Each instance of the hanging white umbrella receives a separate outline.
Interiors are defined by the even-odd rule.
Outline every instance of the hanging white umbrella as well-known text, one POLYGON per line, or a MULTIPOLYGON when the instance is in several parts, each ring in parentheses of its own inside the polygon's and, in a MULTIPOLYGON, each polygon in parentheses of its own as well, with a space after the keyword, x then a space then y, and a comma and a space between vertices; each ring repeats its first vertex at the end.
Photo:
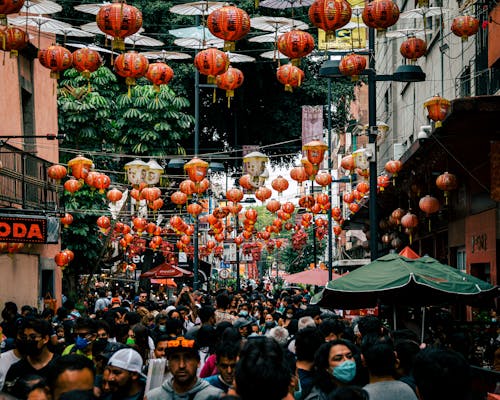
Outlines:
POLYGON ((96 4, 98 3, 90 4, 83 4, 75 6, 73 8, 79 11, 95 15, 97 15, 99 11, 104 5, 108 5, 112 3, 107 2, 103 2, 103 3, 96 4))
POLYGON ((162 46, 165 44, 163 42, 153 38, 144 35, 138 34, 136 34, 138 33, 125 37, 124 42, 127 44, 131 44, 135 46, 140 46, 157 47, 162 46))
POLYGON ((88 48, 92 50, 94 50, 98 52, 107 53, 116 55, 120 54, 104 48, 95 45, 93 44, 71 43, 67 43, 66 46, 70 47, 83 48, 88 48))
POLYGON ((185 53, 179 52, 173 52, 162 50, 158 51, 154 51, 142 52, 141 54, 145 56, 145 57, 149 59, 172 60, 177 60, 188 59, 192 58, 191 55, 185 53))
POLYGON ((314 0, 265 0, 260 3, 260 7, 264 7, 268 8, 277 9, 296 8, 309 6, 313 4, 314 0))
POLYGON ((275 32, 277 33, 270 33, 262 35, 255 36, 248 39, 249 42, 262 43, 272 43, 276 42, 279 37, 282 33, 281 33, 275 32))
POLYGON ((269 59, 274 59, 272 60, 279 59, 288 59, 288 57, 280 52, 276 50, 269 50, 271 51, 264 52, 260 54, 261 57, 269 59))
POLYGON ((73 37, 93 37, 96 36, 92 33, 84 31, 83 30, 72 27, 68 27, 60 28, 53 29, 45 25, 42 25, 40 29, 41 31, 49 33, 52 33, 66 37, 68 36, 73 37))
MULTIPOLYGON (((257 29, 271 32, 275 32, 277 31, 282 33, 287 32, 294 29, 305 30, 309 28, 308 24, 296 19, 282 17, 262 16, 250 18, 251 27, 257 29)), ((259 4, 263 5, 265 1, 259 4)))
MULTIPOLYGON (((95 34, 100 34, 104 35, 105 33, 99 29, 96 22, 91 22, 80 26, 81 29, 95 34)), ((140 33, 144 32, 144 28, 140 28, 138 32, 136 33, 140 33)))
POLYGON ((224 42, 222 39, 208 40, 202 40, 191 38, 180 38, 174 40, 174 44, 178 46, 183 47, 200 50, 212 47, 218 48, 222 48, 224 46, 224 42))
POLYGON ((416 28, 408 28, 404 29, 399 29, 391 31, 387 31, 384 35, 388 38, 396 38, 407 37, 413 35, 413 36, 424 35, 425 33, 426 32, 422 29, 416 28))
POLYGON ((367 28, 367 27, 363 22, 359 22, 351 21, 339 29, 340 30, 351 30, 356 29, 367 28))
POLYGON ((224 2, 197 1, 183 4, 179 4, 171 7, 169 11, 176 14, 193 16, 198 15, 207 15, 211 13, 211 12, 224 6, 224 2))
POLYGON ((47 32, 51 32, 54 30, 59 30, 72 28, 71 24, 47 17, 45 17, 40 15, 36 16, 32 15, 25 15, 27 16, 8 17, 8 23, 17 26, 27 26, 36 27, 40 31, 47 32))
POLYGON ((190 27, 174 29, 168 31, 168 33, 178 38, 191 38, 203 40, 203 39, 212 40, 217 39, 206 27, 200 26, 196 26, 194 27, 190 27))
POLYGON ((26 0, 22 8, 21 8, 20 12, 30 14, 51 14, 56 13, 62 11, 62 6, 52 1, 48 0, 26 0))
POLYGON ((422 18, 426 18, 434 16, 438 16, 451 10, 439 7, 421 7, 405 11, 400 14, 400 19, 409 19, 422 18))
POLYGON ((245 55, 236 53, 227 53, 230 61, 232 63, 254 62, 255 62, 255 58, 250 56, 245 55))

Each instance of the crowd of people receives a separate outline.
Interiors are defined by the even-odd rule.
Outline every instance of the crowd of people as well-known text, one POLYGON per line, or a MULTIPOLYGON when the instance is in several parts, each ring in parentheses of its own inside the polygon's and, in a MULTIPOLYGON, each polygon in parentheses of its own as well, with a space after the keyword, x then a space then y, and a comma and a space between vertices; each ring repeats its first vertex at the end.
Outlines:
MULTIPOLYGON (((6 302, 2 314, 2 334, 0 366, 0 399, 59 400, 83 399, 124 400, 201 400, 222 398, 247 400, 362 400, 413 400, 474 399, 469 355, 464 353, 460 344, 443 337, 441 342, 422 344, 417 333, 410 329, 390 330, 375 316, 365 316, 352 321, 310 304, 308 294, 298 290, 269 293, 248 289, 236 294, 229 287, 211 295, 183 286, 174 298, 157 297, 145 290, 133 295, 122 290, 109 293, 101 289, 85 310, 77 309, 70 299, 54 312, 49 309, 38 312, 31 307, 6 302)), ((500 371, 500 349, 493 354, 493 370, 500 371)), ((490 390, 500 396, 500 385, 490 390)))

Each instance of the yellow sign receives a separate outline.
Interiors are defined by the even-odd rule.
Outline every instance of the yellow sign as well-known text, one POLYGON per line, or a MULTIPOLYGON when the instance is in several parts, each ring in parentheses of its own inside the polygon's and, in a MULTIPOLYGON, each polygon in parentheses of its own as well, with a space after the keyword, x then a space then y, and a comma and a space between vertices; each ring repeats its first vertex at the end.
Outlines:
MULTIPOLYGON (((344 50, 361 49, 366 48, 367 42, 367 30, 363 23, 361 15, 357 15, 353 14, 349 25, 354 25, 355 29, 340 29, 335 32, 335 36, 331 35, 326 35, 322 29, 318 29, 318 49, 323 50, 344 50), (357 28, 358 24, 363 27, 357 28)), ((357 7, 362 7, 366 4, 364 0, 350 0, 349 3, 352 8, 357 7)))

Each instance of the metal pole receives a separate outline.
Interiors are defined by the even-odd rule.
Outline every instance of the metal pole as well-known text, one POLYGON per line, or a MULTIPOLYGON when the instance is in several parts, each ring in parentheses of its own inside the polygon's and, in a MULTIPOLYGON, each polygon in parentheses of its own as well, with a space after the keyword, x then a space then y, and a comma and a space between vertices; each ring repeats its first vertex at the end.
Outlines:
POLYGON ((376 136, 373 131, 376 127, 376 88, 375 35, 375 30, 369 27, 369 61, 368 88, 369 133, 369 143, 375 146, 373 154, 369 164, 369 197, 370 245, 370 253, 372 261, 378 258, 378 248, 377 231, 378 225, 376 196, 377 192, 377 172, 376 149, 376 136))
MULTIPOLYGON (((315 215, 316 214, 312 213, 312 225, 313 243, 314 263, 314 269, 316 269, 317 263, 316 258, 317 260, 317 247, 315 231, 315 215)), ((311 183, 311 194, 314 198, 314 180, 312 180, 311 183)))
MULTIPOLYGON (((195 111, 194 138, 194 156, 197 157, 199 152, 199 130, 200 104, 199 96, 200 84, 199 80, 200 80, 199 72, 195 67, 195 111)), ((197 290, 199 282, 199 258, 198 260, 199 254, 198 244, 199 240, 198 236, 199 226, 198 216, 196 216, 194 226, 194 236, 193 245, 194 249, 193 256, 193 290, 197 290)), ((198 26, 200 22, 200 17, 198 14, 196 17, 196 26, 198 26)))
MULTIPOLYGON (((331 182, 328 187, 328 194, 330 202, 330 206, 328 210, 328 232, 327 236, 328 240, 328 280, 331 281, 332 279, 332 261, 333 256, 332 229, 332 186, 331 182)), ((328 78, 328 85, 327 105, 328 107, 327 112, 328 142, 328 170, 331 175, 332 172, 333 165, 332 154, 332 132, 331 109, 331 78, 328 78)))
MULTIPOLYGON (((240 258, 238 245, 236 245, 236 291, 239 292, 240 290, 241 285, 240 280, 240 258)), ((239 234, 238 233, 239 225, 239 215, 237 212, 235 215, 235 235, 239 234)))

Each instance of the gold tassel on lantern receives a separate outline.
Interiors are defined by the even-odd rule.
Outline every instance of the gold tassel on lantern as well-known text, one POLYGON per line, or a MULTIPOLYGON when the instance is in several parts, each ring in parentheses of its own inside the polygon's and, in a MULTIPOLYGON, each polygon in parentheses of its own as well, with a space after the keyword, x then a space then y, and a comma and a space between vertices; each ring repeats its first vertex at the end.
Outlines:
POLYGON ((230 104, 232 99, 234 96, 234 90, 226 90, 226 96, 228 100, 228 108, 230 108, 230 104))

